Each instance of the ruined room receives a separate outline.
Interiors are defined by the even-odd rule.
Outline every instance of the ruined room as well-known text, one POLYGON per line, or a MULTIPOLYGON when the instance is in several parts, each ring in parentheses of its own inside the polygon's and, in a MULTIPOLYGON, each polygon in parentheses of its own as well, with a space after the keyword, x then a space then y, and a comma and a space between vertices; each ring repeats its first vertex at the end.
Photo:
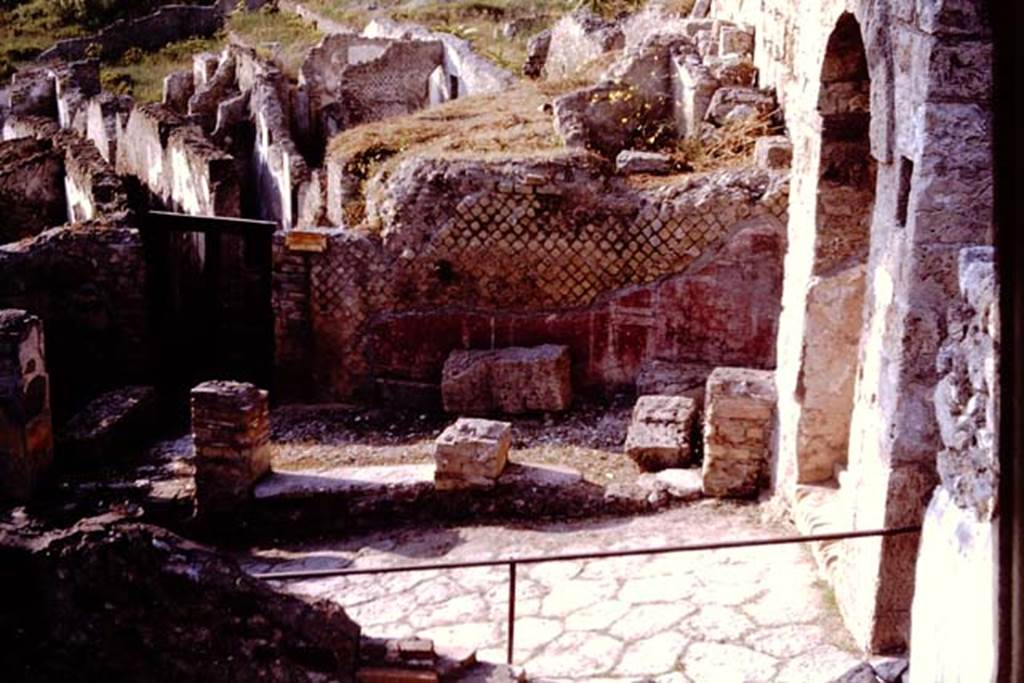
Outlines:
POLYGON ((982 0, 193 0, 9 0, 0 2, 0 546, 3 680, 475 681, 563 681, 849 683, 1021 680, 1018 491, 1017 298, 1005 226, 1019 196, 996 162, 1009 156, 999 90, 1017 76, 1000 32, 1013 23, 982 0))

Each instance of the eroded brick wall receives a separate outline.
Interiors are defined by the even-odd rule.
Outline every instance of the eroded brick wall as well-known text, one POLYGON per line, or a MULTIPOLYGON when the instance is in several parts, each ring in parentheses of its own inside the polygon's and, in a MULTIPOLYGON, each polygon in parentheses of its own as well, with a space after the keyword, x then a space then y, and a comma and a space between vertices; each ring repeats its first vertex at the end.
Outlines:
POLYGON ((0 308, 18 308, 30 311, 42 319, 46 332, 47 367, 50 377, 54 414, 58 421, 69 416, 70 411, 103 390, 143 381, 148 378, 149 365, 145 291, 146 272, 141 239, 137 230, 114 226, 90 225, 51 229, 30 240, 0 246, 0 308))

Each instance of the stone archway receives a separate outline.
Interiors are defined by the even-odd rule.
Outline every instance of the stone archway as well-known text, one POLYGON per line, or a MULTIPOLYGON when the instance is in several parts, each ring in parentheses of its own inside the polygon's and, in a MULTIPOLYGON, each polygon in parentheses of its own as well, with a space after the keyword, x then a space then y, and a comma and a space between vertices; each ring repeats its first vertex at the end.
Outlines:
POLYGON ((828 41, 822 72, 818 108, 821 138, 818 173, 812 267, 805 297, 805 319, 795 396, 800 412, 796 437, 795 483, 799 484, 817 483, 837 479, 846 462, 864 303, 865 281, 875 183, 875 163, 870 154, 870 81, 860 26, 851 13, 842 14, 828 41))

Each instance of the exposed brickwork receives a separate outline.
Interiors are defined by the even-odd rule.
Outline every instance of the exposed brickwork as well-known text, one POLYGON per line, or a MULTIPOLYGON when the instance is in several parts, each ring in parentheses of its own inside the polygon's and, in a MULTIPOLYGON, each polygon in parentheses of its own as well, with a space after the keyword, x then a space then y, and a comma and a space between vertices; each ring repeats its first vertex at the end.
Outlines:
POLYGON ((270 469, 268 393, 250 384, 212 380, 196 386, 191 393, 192 430, 196 456, 196 513, 202 519, 225 519, 249 501, 254 483, 270 469))
POLYGON ((737 368, 719 368, 711 373, 707 382, 704 437, 703 490, 705 495, 719 497, 754 497, 768 482, 776 398, 773 373, 766 371, 737 368))

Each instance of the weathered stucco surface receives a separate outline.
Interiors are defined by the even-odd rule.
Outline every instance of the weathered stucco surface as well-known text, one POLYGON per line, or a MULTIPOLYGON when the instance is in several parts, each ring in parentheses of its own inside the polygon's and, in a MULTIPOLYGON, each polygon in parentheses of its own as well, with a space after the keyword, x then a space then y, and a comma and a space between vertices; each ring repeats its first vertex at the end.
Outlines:
MULTIPOLYGON (((788 0, 760 3, 719 0, 712 3, 712 16, 752 24, 756 33, 755 59, 762 85, 776 86, 793 142, 793 174, 782 312, 778 342, 779 435, 775 485, 791 499, 802 467, 816 478, 817 443, 836 449, 830 460, 847 465, 840 479, 847 526, 870 528, 919 523, 938 476, 935 462, 940 443, 932 396, 939 378, 934 364, 948 327, 947 304, 957 291, 957 256, 961 248, 991 241, 990 108, 988 100, 991 42, 983 3, 946 0, 931 2, 814 1, 788 0), (810 377, 809 353, 824 333, 845 334, 816 312, 816 286, 829 270, 834 235, 850 236, 849 227, 830 234, 828 201, 836 188, 828 172, 835 156, 832 134, 861 130, 864 123, 853 116, 867 107, 867 146, 876 175, 864 271, 862 326, 854 365, 856 374, 850 405, 847 455, 841 451, 845 420, 827 423, 819 438, 807 441, 815 432, 815 396, 801 380, 810 377), (867 92, 840 75, 852 67, 832 38, 847 31, 854 25, 862 42, 868 81, 867 92)), ((902 647, 907 643, 917 537, 904 537, 845 544, 835 576, 838 602, 858 643, 875 651, 902 647)), ((837 201, 836 207, 864 205, 866 195, 837 201)), ((850 169, 855 158, 848 156, 836 167, 850 169)), ((856 308, 856 294, 844 304, 856 308)))

